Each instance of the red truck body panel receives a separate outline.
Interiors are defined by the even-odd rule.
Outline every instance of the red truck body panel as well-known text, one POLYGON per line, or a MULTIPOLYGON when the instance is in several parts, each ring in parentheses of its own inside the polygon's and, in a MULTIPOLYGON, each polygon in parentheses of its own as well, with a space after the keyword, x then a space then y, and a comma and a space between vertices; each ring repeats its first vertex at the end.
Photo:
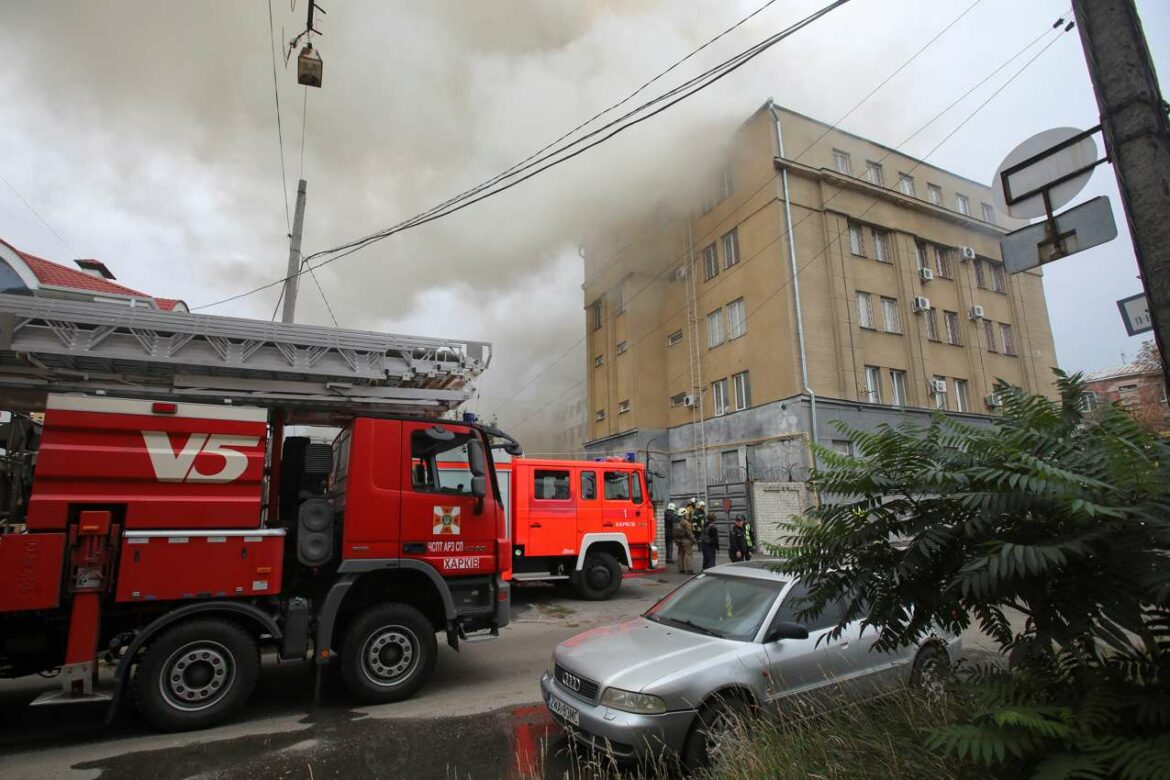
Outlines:
POLYGON ((284 531, 257 530, 253 532, 208 532, 200 535, 180 532, 130 532, 122 537, 115 601, 160 601, 202 598, 232 598, 274 595, 281 591, 284 531))
POLYGON ((0 612, 11 612, 55 608, 59 605, 66 538, 65 533, 0 534, 0 612))
POLYGON ((70 506, 125 506, 124 529, 256 528, 260 525, 261 487, 267 437, 267 414, 265 410, 105 398, 51 396, 48 404, 27 519, 30 530, 60 530, 68 526, 70 506))

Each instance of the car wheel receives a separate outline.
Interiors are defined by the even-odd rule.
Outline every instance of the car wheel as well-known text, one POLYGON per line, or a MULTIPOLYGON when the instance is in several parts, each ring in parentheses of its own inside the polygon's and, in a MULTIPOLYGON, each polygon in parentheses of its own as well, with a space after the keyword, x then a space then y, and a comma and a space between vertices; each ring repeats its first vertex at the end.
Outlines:
POLYGON ((180 731, 207 728, 226 719, 247 701, 256 686, 260 669, 258 646, 254 637, 237 624, 225 620, 203 619, 181 624, 167 631, 149 645, 136 669, 133 688, 138 710, 151 725, 167 731, 180 731))
POLYGON ((620 565, 611 554, 603 552, 587 554, 582 570, 574 572, 574 584, 578 593, 583 599, 593 601, 608 600, 616 594, 621 586, 622 576, 620 565))
POLYGON ((728 754, 729 747, 745 730, 752 715, 752 708, 740 698, 720 698, 701 707, 689 734, 680 757, 683 765, 689 772, 706 767, 717 766, 728 754))
POLYGON ((915 658, 911 669, 910 680, 910 685, 914 688, 921 691, 930 698, 935 699, 941 697, 951 673, 949 657, 945 649, 934 643, 926 645, 920 649, 915 658))
POLYGON ((386 604, 371 608, 355 620, 345 634, 341 651, 341 667, 342 677, 348 689, 363 701, 374 703, 393 702, 409 698, 426 682, 433 670, 438 652, 434 627, 419 610, 405 604, 386 604))

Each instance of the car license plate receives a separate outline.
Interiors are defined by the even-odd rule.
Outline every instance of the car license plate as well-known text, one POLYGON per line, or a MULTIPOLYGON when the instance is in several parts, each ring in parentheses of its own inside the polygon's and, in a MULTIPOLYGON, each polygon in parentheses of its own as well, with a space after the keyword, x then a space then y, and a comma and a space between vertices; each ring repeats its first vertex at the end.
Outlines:
POLYGON ((551 711, 560 716, 574 726, 580 726, 580 714, 578 710, 550 694, 548 703, 551 711))

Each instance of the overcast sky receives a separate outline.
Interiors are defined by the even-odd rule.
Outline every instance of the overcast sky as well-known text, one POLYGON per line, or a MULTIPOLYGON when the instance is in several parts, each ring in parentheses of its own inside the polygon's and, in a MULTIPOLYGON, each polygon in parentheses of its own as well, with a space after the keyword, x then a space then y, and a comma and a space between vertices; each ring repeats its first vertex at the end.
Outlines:
MULTIPOLYGON (((21 249, 68 264, 74 256, 100 258, 129 286, 198 306, 283 276, 288 255, 266 2, 73 2, 0 0, 5 26, 5 67, 0 70, 0 174, 52 227, 46 227, 10 188, 0 182, 0 236, 21 249)), ((303 248, 313 252, 388 226, 506 168, 628 92, 682 55, 760 5, 765 0, 511 0, 438 2, 330 0, 317 44, 325 62, 324 88, 307 92, 296 84, 295 65, 278 68, 288 201, 302 172, 310 184, 303 248)), ((713 142, 769 98, 832 123, 975 0, 855 0, 692 99, 581 158, 458 215, 389 239, 317 272, 341 325, 493 341, 496 361, 481 383, 480 411, 514 423, 583 377, 581 271, 577 241, 664 191, 687 192, 713 142), (507 406, 499 405, 558 356, 567 355, 507 406)), ((980 0, 962 21, 841 125, 894 146, 1068 11, 1068 0, 980 0)), ((1028 135, 1055 126, 1090 127, 1098 118, 1076 32, 1058 42, 928 159, 968 177, 988 182, 1003 156, 1028 135)), ((1065 369, 1096 369, 1135 355, 1142 338, 1127 338, 1114 301, 1141 291, 1111 168, 1099 168, 1082 197, 1105 194, 1113 199, 1122 238, 1048 267, 1046 287, 1058 358, 1065 369)), ((676 74, 683 79, 805 15, 822 2, 780 0, 676 74)), ((1015 64, 904 147, 906 153, 924 156, 1017 68, 1015 64)), ((1155 64, 1170 73, 1170 3, 1138 0, 1155 64)), ((274 0, 275 38, 279 47, 304 24, 304 1, 274 0)), ((215 308, 211 312, 269 319, 278 295, 274 289, 215 308)), ((313 281, 304 279, 297 321, 322 324, 331 322, 313 281)))

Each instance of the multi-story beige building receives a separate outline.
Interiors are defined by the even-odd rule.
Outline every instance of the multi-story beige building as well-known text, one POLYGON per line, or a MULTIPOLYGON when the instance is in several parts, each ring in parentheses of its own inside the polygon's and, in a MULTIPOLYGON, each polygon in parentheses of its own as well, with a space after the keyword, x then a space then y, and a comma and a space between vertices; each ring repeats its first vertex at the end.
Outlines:
POLYGON ((664 212, 586 244, 584 288, 588 339, 588 451, 596 453, 649 452, 676 497, 705 492, 713 485, 753 480, 798 481, 808 472, 810 439, 846 451, 853 446, 831 423, 838 419, 863 428, 927 415, 933 409, 974 416, 994 413, 993 385, 1000 378, 1027 391, 1051 393, 1055 355, 1040 272, 1008 276, 1000 260, 999 238, 1021 224, 995 212, 989 187, 917 160, 888 147, 768 103, 741 125, 707 202, 689 214, 664 212))

